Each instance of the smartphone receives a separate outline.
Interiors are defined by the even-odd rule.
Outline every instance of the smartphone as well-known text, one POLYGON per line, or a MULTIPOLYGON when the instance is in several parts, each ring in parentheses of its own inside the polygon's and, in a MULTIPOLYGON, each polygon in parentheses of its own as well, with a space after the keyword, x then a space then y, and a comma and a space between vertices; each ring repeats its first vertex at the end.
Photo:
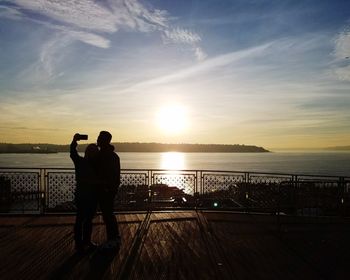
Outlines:
POLYGON ((77 141, 78 140, 88 140, 88 135, 84 134, 79 134, 77 141))

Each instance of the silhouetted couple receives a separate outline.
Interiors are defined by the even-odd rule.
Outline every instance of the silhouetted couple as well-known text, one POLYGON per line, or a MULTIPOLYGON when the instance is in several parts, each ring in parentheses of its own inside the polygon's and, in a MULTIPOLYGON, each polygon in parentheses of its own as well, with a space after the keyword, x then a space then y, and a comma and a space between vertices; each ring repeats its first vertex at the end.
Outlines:
POLYGON ((79 156, 77 149, 77 141, 83 139, 80 134, 75 134, 72 142, 70 146, 70 156, 74 163, 76 175, 76 180, 75 201, 77 209, 76 221, 74 227, 74 232, 75 246, 78 251, 85 251, 97 246, 91 241, 92 229, 93 225, 92 222, 98 205, 101 211, 106 228, 107 236, 107 241, 100 246, 104 249, 117 249, 120 245, 120 238, 117 221, 114 212, 114 199, 120 183, 120 160, 118 156, 114 151, 114 147, 110 143, 113 135, 106 131, 101 131, 97 140, 97 144, 89 144, 86 148, 84 157, 79 156))

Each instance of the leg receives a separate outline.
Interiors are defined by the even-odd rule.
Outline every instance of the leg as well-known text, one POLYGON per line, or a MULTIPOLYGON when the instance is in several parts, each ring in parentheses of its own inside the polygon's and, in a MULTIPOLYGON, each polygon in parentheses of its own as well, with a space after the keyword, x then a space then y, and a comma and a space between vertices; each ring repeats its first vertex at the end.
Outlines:
POLYGON ((82 246, 82 241, 83 233, 82 228, 83 224, 84 216, 80 199, 76 199, 76 204, 77 210, 75 223, 74 228, 74 236, 75 244, 76 248, 77 248, 82 246))
POLYGON ((76 246, 78 246, 82 244, 82 221, 80 216, 77 212, 76 219, 74 227, 74 238, 76 246))
POLYGON ((92 221, 96 212, 97 203, 96 194, 89 194, 86 201, 84 217, 83 228, 83 243, 86 244, 91 244, 91 240, 92 230, 93 226, 92 221))
POLYGON ((107 237, 108 240, 115 240, 120 238, 118 226, 116 218, 113 212, 114 201, 115 193, 108 192, 104 191, 100 191, 98 196, 99 200, 99 205, 101 210, 105 225, 106 225, 107 237))

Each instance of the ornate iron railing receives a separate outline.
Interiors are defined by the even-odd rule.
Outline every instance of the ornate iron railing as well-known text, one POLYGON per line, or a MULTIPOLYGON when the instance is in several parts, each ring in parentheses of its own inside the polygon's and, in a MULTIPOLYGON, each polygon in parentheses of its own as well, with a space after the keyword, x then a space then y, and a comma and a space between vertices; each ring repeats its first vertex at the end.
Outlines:
MULTIPOLYGON (((148 170, 140 169, 122 169, 121 182, 115 202, 116 209, 140 210, 153 208, 203 208, 226 209, 241 211, 253 211, 299 215, 341 215, 350 216, 350 177, 324 176, 286 174, 228 171, 192 170, 181 170, 177 171, 153 169, 148 170)), ((0 212, 51 212, 74 211, 75 174, 73 169, 53 168, 0 168, 0 212)))

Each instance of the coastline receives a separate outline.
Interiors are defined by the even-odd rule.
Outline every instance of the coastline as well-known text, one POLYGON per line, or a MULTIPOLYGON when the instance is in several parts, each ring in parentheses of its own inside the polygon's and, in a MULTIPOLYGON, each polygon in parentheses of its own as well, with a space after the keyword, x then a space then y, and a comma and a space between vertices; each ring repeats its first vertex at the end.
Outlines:
MULTIPOLYGON (((121 152, 149 153, 160 152, 172 152, 195 153, 267 153, 271 151, 264 148, 253 145, 229 144, 175 144, 153 143, 138 143, 120 142, 110 143, 116 147, 116 151, 121 152)), ((69 152, 70 148, 70 145, 43 144, 12 144, 0 143, 0 153, 46 153, 69 152)), ((79 142, 78 151, 84 151, 87 145, 87 142, 79 142)))

